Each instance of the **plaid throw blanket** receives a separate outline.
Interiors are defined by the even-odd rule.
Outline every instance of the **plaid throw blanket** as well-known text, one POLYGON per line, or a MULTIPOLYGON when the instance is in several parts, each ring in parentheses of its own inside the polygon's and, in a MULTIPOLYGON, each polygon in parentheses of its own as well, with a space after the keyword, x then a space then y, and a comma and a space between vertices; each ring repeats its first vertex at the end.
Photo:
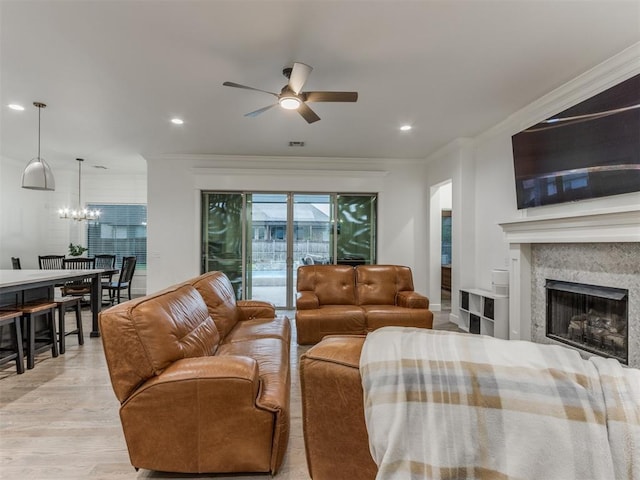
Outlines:
POLYGON ((364 391, 365 415, 372 456, 379 469, 377 479, 476 479, 587 480, 640 479, 640 370, 622 367, 617 361, 595 357, 584 361, 576 351, 563 347, 520 341, 508 341, 475 335, 410 328, 386 327, 369 334, 365 342, 360 363, 364 391))

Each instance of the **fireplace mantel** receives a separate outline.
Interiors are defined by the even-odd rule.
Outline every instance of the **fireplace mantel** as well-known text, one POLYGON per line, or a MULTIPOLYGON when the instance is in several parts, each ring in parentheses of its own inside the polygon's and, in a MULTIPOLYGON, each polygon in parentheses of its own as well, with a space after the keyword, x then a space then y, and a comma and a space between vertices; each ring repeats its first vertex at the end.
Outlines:
POLYGON ((503 228, 508 244, 553 243, 588 243, 611 242, 640 242, 640 208, 632 210, 616 211, 607 211, 570 216, 554 217, 535 217, 498 224, 503 228))

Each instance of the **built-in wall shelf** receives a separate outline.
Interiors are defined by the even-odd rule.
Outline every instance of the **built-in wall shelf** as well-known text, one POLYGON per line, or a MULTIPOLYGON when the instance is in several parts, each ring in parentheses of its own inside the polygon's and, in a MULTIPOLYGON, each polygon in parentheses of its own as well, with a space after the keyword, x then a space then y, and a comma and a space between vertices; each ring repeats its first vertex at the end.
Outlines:
POLYGON ((470 288, 470 289, 459 289, 460 320, 459 327, 462 329, 471 333, 493 336, 497 338, 509 339, 508 329, 509 301, 508 296, 496 294, 485 290, 470 288))

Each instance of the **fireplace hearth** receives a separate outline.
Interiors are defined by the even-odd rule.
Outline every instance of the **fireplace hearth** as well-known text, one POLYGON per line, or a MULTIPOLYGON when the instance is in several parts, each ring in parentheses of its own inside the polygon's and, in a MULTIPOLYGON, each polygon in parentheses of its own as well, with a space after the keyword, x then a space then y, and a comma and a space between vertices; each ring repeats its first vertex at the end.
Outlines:
POLYGON ((545 287, 546 291, 546 337, 598 355, 615 358, 624 364, 628 364, 628 290, 624 289, 547 279, 545 287))

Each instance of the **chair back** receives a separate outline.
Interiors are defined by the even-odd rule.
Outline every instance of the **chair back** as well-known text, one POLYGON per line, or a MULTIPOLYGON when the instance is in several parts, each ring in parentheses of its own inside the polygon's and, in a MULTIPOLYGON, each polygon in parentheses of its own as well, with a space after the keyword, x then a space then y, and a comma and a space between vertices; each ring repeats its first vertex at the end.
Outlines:
POLYGON ((21 267, 20 258, 16 257, 11 257, 12 264, 12 268, 15 270, 17 270, 21 269, 21 267))
POLYGON ((45 255, 41 256, 38 256, 39 266, 40 269, 63 269, 63 261, 66 257, 63 255, 45 255))
POLYGON ((118 284, 119 287, 126 285, 131 281, 134 274, 136 263, 137 260, 135 256, 124 256, 122 262, 122 267, 120 273, 118 284))
POLYGON ((99 254, 95 256, 95 268, 101 269, 105 268, 107 269, 111 269, 115 268, 116 259, 116 255, 108 254, 99 254))
POLYGON ((64 258, 62 262, 62 268, 65 269, 75 270, 94 269, 95 267, 95 258, 64 258))

